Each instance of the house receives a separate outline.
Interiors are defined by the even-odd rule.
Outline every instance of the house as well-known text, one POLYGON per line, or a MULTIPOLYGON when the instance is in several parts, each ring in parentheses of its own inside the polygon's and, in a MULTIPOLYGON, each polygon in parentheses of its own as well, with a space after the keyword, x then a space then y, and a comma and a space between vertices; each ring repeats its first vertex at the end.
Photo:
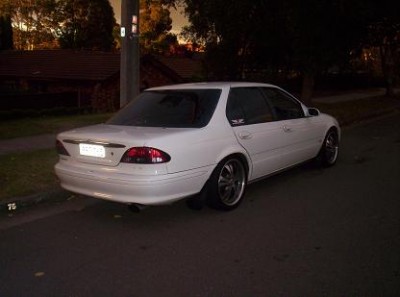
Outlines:
MULTIPOLYGON (((89 106, 93 109, 98 111, 117 110, 119 105, 120 52, 83 51, 63 50, 38 50, 36 51, 0 51, 0 110, 5 110, 31 108, 48 108, 61 105, 82 108, 89 106), (27 95, 21 96, 21 89, 27 95)), ((141 89, 149 87, 185 82, 197 79, 201 74, 201 61, 183 56, 175 57, 169 57, 146 55, 140 58, 140 73, 141 89)))

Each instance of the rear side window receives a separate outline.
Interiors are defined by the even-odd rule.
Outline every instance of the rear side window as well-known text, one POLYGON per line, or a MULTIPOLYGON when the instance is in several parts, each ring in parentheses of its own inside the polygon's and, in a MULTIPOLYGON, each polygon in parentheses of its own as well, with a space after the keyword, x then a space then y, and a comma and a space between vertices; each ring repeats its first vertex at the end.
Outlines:
POLYGON ((198 128, 206 126, 211 119, 221 93, 221 89, 199 89, 197 90, 176 90, 154 91, 145 91, 114 116, 107 123, 113 125, 140 126, 145 127, 157 127, 198 128))
POLYGON ((226 113, 229 121, 232 126, 243 125, 248 125, 260 123, 268 122, 273 120, 273 116, 264 96, 260 89, 256 88, 232 88, 229 95, 228 100, 226 113))
POLYGON ((299 102, 298 102, 287 94, 278 89, 268 88, 263 88, 263 91, 271 105, 273 109, 275 116, 277 120, 284 120, 300 118, 304 117, 304 112, 299 102))

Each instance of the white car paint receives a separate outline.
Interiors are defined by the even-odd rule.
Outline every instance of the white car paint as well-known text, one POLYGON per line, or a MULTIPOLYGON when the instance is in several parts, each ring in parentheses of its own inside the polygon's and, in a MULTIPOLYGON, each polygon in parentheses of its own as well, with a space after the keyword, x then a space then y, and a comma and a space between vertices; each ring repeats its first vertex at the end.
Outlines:
MULTIPOLYGON (((200 128, 176 128, 127 126, 103 124, 76 129, 61 133, 57 137, 70 155, 60 155, 60 159, 54 168, 62 187, 70 191, 94 197, 126 203, 135 203, 147 205, 156 205, 169 203, 199 193, 220 161, 233 154, 240 154, 247 161, 248 177, 249 182, 312 158, 318 154, 323 140, 329 128, 335 127, 340 131, 335 118, 322 114, 313 117, 307 116, 302 118, 232 127, 227 119, 226 108, 229 92, 232 87, 259 87, 278 88, 272 85, 255 83, 231 83, 202 83, 167 86, 150 89, 152 91, 206 89, 221 89, 221 94, 214 112, 208 124, 200 128), (167 153, 171 158, 170 162, 157 164, 141 164, 121 163, 120 160, 128 148, 142 146, 153 147, 167 153), (105 158, 82 156, 79 151, 79 143, 91 143, 105 146, 105 158)), ((309 112, 305 106, 301 105, 306 116, 309 112)))

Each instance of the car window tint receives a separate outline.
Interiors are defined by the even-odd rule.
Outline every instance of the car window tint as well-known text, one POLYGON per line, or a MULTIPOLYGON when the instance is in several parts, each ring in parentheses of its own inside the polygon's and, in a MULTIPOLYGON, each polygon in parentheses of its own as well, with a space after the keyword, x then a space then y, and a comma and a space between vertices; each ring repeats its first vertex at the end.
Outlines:
POLYGON ((242 125, 246 124, 247 125, 268 122, 273 120, 273 116, 267 103, 261 91, 257 88, 232 88, 229 94, 227 106, 227 117, 229 121, 232 126, 242 125))
POLYGON ((204 127, 210 120, 217 104, 221 91, 220 89, 201 89, 197 90, 175 90, 153 91, 145 91, 121 110, 106 123, 116 125, 140 126, 151 127, 180 127, 184 128, 197 127, 204 127))
POLYGON ((304 117, 304 113, 300 103, 295 100, 287 94, 278 89, 268 88, 263 88, 263 91, 273 108, 274 113, 278 121, 279 120, 283 120, 300 118, 304 117))

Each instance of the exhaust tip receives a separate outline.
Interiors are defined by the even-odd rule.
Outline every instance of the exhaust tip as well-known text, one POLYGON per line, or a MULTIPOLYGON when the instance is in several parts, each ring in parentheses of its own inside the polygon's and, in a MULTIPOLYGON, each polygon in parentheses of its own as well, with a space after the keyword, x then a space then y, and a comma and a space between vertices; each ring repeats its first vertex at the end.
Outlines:
POLYGON ((149 206, 138 204, 130 204, 128 207, 130 211, 131 211, 135 213, 139 213, 143 210, 149 206))

